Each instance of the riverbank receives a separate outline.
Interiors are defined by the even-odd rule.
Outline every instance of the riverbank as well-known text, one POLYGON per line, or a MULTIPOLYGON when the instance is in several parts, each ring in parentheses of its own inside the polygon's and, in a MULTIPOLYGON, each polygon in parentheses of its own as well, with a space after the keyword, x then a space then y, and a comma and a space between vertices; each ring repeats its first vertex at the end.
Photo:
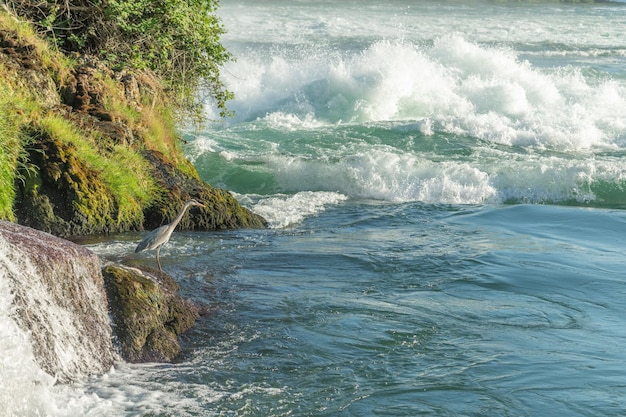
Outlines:
POLYGON ((38 35, 31 26, 2 9, 0 15, 0 159, 3 167, 0 173, 0 219, 12 221, 63 237, 152 229, 169 222, 186 200, 193 198, 203 201, 208 208, 193 216, 186 216, 178 227, 184 230, 214 230, 245 227, 265 227, 265 220, 239 205, 230 193, 213 187, 201 180, 196 170, 183 154, 176 124, 175 111, 159 79, 148 71, 114 71, 92 56, 63 54, 38 35))
POLYGON ((105 373, 119 357, 132 362, 170 362, 181 352, 177 336, 192 327, 202 309, 177 295, 178 286, 171 277, 156 271, 143 271, 127 265, 103 265, 98 257, 61 238, 75 239, 81 236, 99 235, 156 228, 171 221, 186 201, 192 198, 202 201, 205 207, 186 214, 177 226, 179 230, 220 230, 234 228, 265 228, 266 220, 241 206, 228 191, 214 187, 201 180, 196 170, 182 152, 175 106, 162 79, 148 70, 114 69, 92 55, 64 52, 37 33, 33 25, 0 8, 0 239, 0 277, 12 295, 9 315, 18 323, 20 332, 29 333, 34 357, 42 370, 59 382, 75 381, 89 375, 105 373), (113 331, 109 322, 109 312, 113 319, 113 331), (112 334, 120 346, 113 346, 112 334), (88 289, 82 282, 93 283, 88 289), (60 313, 62 321, 54 322, 60 313), (99 318, 97 327, 92 321, 99 318))

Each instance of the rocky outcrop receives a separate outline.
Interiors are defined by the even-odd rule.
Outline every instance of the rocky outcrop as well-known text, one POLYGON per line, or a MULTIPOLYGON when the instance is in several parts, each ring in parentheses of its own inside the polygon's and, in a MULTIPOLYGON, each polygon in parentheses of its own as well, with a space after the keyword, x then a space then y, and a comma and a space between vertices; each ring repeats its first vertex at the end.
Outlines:
POLYGON ((115 325, 114 329, 123 358, 130 362, 170 362, 182 351, 176 337, 191 328, 200 314, 201 309, 191 301, 180 297, 177 293, 179 285, 167 274, 153 270, 142 270, 128 266, 109 264, 103 269, 106 288, 115 325))
POLYGON ((68 382, 107 372, 120 357, 130 362, 171 362, 182 351, 177 337, 191 328, 206 309, 178 295, 179 286, 169 275, 152 269, 143 269, 110 263, 103 268, 99 257, 83 247, 43 232, 0 220, 0 280, 8 279, 15 307, 14 319, 21 329, 29 335, 35 356, 41 368, 60 382, 68 382))
POLYGON ((186 216, 178 226, 182 229, 209 230, 266 226, 265 220, 243 207, 226 191, 212 187, 201 180, 195 169, 182 155, 173 126, 160 122, 159 106, 166 107, 157 81, 147 75, 113 71, 92 57, 77 56, 70 62, 53 51, 36 47, 17 32, 0 28, 0 60, 16 81, 16 85, 26 86, 32 99, 42 106, 32 119, 21 127, 28 143, 21 153, 14 186, 16 193, 13 209, 18 223, 62 237, 151 229, 170 222, 184 202, 191 198, 198 199, 208 207, 192 217, 186 216), (120 194, 125 187, 112 187, 106 174, 116 170, 116 166, 105 162, 93 163, 95 157, 117 161, 122 154, 133 154, 145 160, 138 164, 147 178, 138 174, 139 169, 126 173, 151 194, 137 197, 120 194), (79 139, 67 140, 64 136, 69 131, 84 140, 84 146, 79 139), (48 119, 47 125, 36 118, 48 119))
POLYGON ((14 319, 23 330, 29 333, 35 356, 41 368, 61 382, 77 380, 93 374, 102 374, 110 369, 117 357, 111 341, 112 335, 99 257, 81 246, 39 231, 0 220, 0 279, 9 279, 16 313, 14 319))
POLYGON ((207 209, 194 209, 193 217, 187 213, 180 222, 178 227, 183 230, 217 230, 237 228, 263 228, 267 226, 266 220, 260 216, 239 205, 233 196, 227 191, 213 187, 192 176, 186 175, 171 164, 161 153, 154 151, 145 151, 144 156, 153 168, 153 176, 159 184, 163 191, 161 204, 152 206, 146 210, 144 224, 147 229, 153 229, 164 224, 171 222, 185 202, 193 198, 205 205, 207 209))

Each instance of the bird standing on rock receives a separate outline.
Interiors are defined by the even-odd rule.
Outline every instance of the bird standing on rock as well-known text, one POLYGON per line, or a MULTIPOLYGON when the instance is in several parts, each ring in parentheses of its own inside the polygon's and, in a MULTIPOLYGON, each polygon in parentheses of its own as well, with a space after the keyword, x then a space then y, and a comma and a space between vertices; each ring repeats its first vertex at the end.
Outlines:
POLYGON ((146 250, 151 250, 156 249, 156 258, 159 269, 162 272, 159 256, 160 250, 163 245, 168 242, 173 231, 184 215, 187 209, 192 206, 207 207, 194 199, 191 200, 187 201, 175 219, 170 223, 159 227, 150 232, 145 239, 140 242, 135 250, 136 253, 146 250))

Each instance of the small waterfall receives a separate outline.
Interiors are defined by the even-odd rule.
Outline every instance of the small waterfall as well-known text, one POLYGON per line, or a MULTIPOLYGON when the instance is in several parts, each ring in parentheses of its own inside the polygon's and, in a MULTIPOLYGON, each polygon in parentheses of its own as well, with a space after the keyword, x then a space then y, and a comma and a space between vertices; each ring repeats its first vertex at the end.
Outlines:
POLYGON ((0 222, 0 353, 0 401, 10 415, 30 415, 46 397, 35 393, 58 382, 68 382, 80 380, 90 375, 101 374, 109 370, 117 358, 111 342, 111 330, 99 259, 96 255, 82 247, 44 233, 6 222, 0 222))

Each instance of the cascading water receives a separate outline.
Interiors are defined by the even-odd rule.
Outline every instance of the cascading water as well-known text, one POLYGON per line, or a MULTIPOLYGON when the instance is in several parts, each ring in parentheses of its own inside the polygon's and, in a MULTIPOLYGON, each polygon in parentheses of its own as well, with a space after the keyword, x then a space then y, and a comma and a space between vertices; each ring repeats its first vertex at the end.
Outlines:
POLYGON ((2 356, 0 363, 0 403, 3 407, 2 415, 19 416, 58 414, 67 409, 68 415, 76 415, 75 405, 63 404, 55 400, 55 383, 81 380, 92 374, 101 374, 109 370, 116 358, 111 339, 111 331, 103 289, 99 257, 81 247, 46 234, 5 222, 0 222, 0 349, 2 356))

